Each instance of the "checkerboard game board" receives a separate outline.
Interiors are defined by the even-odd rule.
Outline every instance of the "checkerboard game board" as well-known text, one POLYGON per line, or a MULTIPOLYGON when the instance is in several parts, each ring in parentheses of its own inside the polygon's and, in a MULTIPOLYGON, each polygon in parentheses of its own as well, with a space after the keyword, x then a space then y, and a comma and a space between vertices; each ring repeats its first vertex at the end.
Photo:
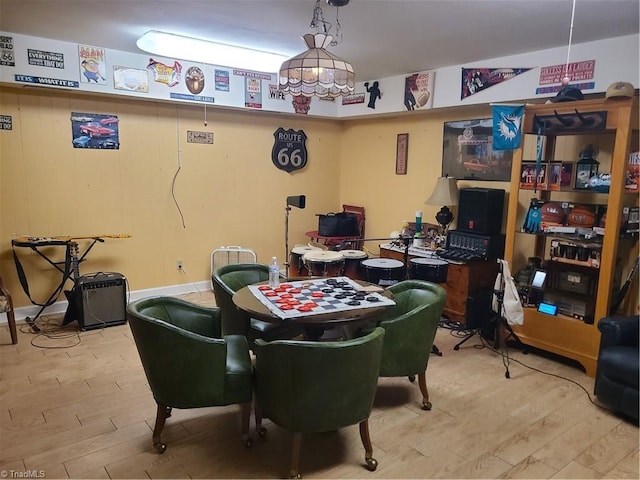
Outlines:
POLYGON ((272 313, 281 318, 286 319, 319 314, 394 305, 394 301, 376 292, 366 292, 359 290, 362 286, 347 277, 332 277, 328 278, 303 280, 283 283, 278 287, 273 289, 267 285, 250 285, 249 289, 257 299, 267 307, 272 313))

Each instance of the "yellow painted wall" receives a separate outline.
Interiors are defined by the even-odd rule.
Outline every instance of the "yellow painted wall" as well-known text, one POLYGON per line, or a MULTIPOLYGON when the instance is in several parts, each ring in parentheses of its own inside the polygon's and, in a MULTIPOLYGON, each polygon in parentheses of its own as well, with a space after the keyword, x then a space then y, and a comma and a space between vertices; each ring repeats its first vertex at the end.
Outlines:
MULTIPOLYGON (((18 306, 30 304, 20 288, 11 255, 11 239, 21 235, 44 236, 67 235, 132 234, 130 239, 110 239, 96 245, 80 268, 81 273, 104 271, 122 272, 128 279, 132 290, 208 280, 210 251, 225 244, 255 248, 259 260, 267 262, 273 254, 284 260, 284 223, 285 199, 287 195, 307 194, 308 209, 292 209, 290 216, 290 244, 306 241, 304 232, 314 228, 317 212, 336 210, 339 204, 341 126, 339 122, 251 112, 239 112, 210 108, 207 113, 208 126, 204 127, 202 107, 119 99, 115 97, 80 96, 51 90, 1 88, 0 112, 13 117, 13 130, 0 132, 1 176, 0 271, 18 306), (118 115, 121 147, 117 151, 72 148, 71 111, 118 115), (292 175, 276 168, 270 159, 275 130, 280 127, 306 131, 309 155, 307 168, 292 175), (187 144, 186 130, 214 131, 214 145, 187 144), (184 225, 172 195, 172 182, 180 163, 181 168, 175 179, 175 199, 184 217, 184 225), (176 270, 176 259, 184 260, 187 276, 176 270)), ((25 247, 17 250, 25 266, 35 299, 42 302, 60 277, 53 267, 25 247)), ((62 257, 63 247, 50 247, 48 254, 62 257)), ((87 246, 80 241, 81 251, 87 246)))
MULTIPOLYGON (((401 228, 402 220, 414 221, 415 210, 423 210, 423 222, 432 222, 439 207, 423 205, 441 171, 443 121, 491 116, 488 106, 401 115, 395 117, 342 121, 287 115, 208 108, 205 127, 203 107, 75 94, 49 89, 1 87, 0 92, 0 114, 13 116, 13 130, 0 132, 0 272, 18 307, 31 304, 20 287, 11 253, 11 239, 21 236, 132 234, 131 239, 109 239, 96 245, 79 268, 82 274, 106 270, 125 274, 133 290, 209 280, 210 251, 223 245, 239 245, 256 249, 258 260, 267 263, 274 254, 282 261, 285 254, 285 196, 303 194, 307 196, 306 209, 291 208, 289 219, 289 246, 309 241, 304 232, 317 229, 317 214, 340 210, 343 203, 365 206, 367 237, 384 237, 401 228), (72 147, 70 112, 118 115, 121 146, 119 150, 86 150, 72 147), (270 159, 276 128, 304 130, 307 135, 308 163, 303 170, 290 174, 276 168, 270 159), (396 134, 409 133, 408 175, 395 175, 396 134), (187 144, 186 130, 214 131, 215 145, 187 144), (186 275, 176 270, 176 259, 184 260, 186 275), (171 193, 175 175, 175 202, 171 193)), ((40 302, 60 280, 60 273, 25 247, 16 250, 25 267, 34 298, 40 302)), ((459 182, 459 186, 483 186, 509 189, 503 182, 459 182)), ((62 248, 53 246, 48 253, 62 258, 62 248)), ((376 253, 378 242, 368 242, 366 247, 376 253)), ((80 241, 81 253, 88 242, 80 241)))
MULTIPOLYGON (((401 230, 403 220, 414 221, 416 211, 422 211, 423 222, 436 224, 435 215, 441 208, 424 204, 425 200, 430 196, 442 171, 443 125, 446 121, 491 117, 490 106, 461 109, 448 109, 388 118, 359 120, 345 123, 342 139, 341 197, 347 203, 366 205, 366 237, 377 238, 388 237, 393 230, 401 230), (409 133, 407 169, 407 175, 395 175, 397 133, 409 133)), ((509 182, 471 182, 460 180, 457 187, 476 187, 509 189, 509 182)), ((377 253, 377 242, 367 242, 365 246, 377 253)), ((451 209, 457 216, 457 206, 451 209)))

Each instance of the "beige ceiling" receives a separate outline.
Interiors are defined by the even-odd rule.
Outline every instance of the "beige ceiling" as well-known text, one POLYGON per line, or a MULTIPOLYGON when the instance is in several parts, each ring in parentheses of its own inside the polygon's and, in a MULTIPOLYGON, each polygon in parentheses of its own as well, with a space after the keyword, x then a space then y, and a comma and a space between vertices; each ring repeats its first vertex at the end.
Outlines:
MULTIPOLYGON (((324 18, 335 26, 336 11, 343 30, 343 42, 330 50, 353 64, 358 82, 452 65, 476 66, 475 61, 568 45, 573 0, 351 0, 348 5, 337 10, 321 0, 324 18)), ((148 30, 154 29, 294 55, 304 50, 301 34, 315 31, 309 27, 316 0, 0 0, 0 30, 125 51, 140 53, 135 44, 136 39, 148 30)), ((577 0, 573 33, 573 44, 639 33, 639 0, 577 0)))

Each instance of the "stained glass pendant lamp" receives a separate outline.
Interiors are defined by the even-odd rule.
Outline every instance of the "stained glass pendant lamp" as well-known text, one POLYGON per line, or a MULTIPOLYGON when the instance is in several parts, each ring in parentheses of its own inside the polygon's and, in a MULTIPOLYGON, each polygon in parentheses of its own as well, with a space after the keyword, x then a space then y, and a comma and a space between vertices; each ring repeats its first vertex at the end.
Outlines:
MULTIPOLYGON (((352 94, 355 89, 355 75, 352 65, 327 50, 327 47, 335 45, 341 40, 341 31, 339 22, 337 19, 336 31, 338 42, 328 33, 331 28, 330 24, 324 20, 319 0, 317 0, 310 26, 317 28, 317 33, 308 33, 302 37, 308 49, 281 64, 279 72, 279 90, 295 97, 302 96, 310 98, 314 96, 322 98, 334 98, 344 95, 352 94)), ((336 3, 333 0, 326 2, 333 6, 339 7, 347 4, 349 0, 336 3)))

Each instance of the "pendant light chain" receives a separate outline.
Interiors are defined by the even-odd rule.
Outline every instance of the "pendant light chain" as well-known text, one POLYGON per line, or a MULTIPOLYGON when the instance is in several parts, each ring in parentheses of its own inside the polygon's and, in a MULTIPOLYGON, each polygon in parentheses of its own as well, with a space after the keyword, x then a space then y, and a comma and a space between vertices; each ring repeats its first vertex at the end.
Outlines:
POLYGON ((573 0, 572 5, 572 10, 570 28, 568 45, 567 56, 565 67, 565 74, 564 79, 568 85, 569 79, 569 75, 568 68, 570 59, 570 55, 572 42, 572 38, 575 12, 576 0, 573 0))

